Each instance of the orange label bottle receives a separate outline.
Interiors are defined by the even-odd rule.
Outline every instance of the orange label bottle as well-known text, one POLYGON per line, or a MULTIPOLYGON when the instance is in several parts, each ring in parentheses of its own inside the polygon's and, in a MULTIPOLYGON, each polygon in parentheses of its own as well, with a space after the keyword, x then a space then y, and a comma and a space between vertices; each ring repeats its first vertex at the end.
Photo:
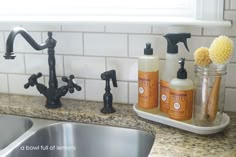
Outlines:
POLYGON ((164 113, 168 114, 169 108, 169 90, 170 92, 169 86, 169 82, 162 80, 160 82, 160 111, 164 112, 164 113))
POLYGON ((146 72, 138 71, 138 106, 142 108, 148 109, 157 107, 158 105, 158 71, 154 72, 146 72))
POLYGON ((169 99, 170 99, 169 103, 170 103, 169 111, 168 113, 170 118, 178 120, 188 120, 192 118, 192 114, 193 100, 193 90, 178 90, 170 89, 170 95, 169 99))

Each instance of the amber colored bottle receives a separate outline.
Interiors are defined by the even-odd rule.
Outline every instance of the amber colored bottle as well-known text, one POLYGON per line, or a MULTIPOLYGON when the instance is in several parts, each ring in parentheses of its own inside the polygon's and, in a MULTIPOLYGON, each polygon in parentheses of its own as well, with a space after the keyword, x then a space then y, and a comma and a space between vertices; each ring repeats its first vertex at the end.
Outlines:
POLYGON ((188 79, 187 76, 187 72, 184 68, 184 60, 182 57, 179 62, 181 64, 181 68, 179 69, 177 74, 177 78, 172 79, 169 86, 170 88, 170 98, 169 103, 170 105, 168 113, 169 117, 176 120, 182 120, 180 121, 188 120, 192 118, 193 98, 193 84, 192 80, 188 79))
POLYGON ((159 57, 153 55, 153 50, 150 43, 148 43, 147 42, 146 47, 144 50, 144 55, 139 58, 138 63, 138 105, 140 108, 149 109, 153 108, 158 107, 158 90, 159 70, 159 57))

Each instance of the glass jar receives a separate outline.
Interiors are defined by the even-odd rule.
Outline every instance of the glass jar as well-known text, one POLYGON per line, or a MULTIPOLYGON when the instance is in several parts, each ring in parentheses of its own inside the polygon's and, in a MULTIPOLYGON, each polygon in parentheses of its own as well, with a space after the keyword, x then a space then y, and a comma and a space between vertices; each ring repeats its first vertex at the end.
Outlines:
POLYGON ((210 66, 206 67, 195 66, 195 77, 194 81, 195 91, 194 101, 193 114, 193 124, 199 126, 216 126, 221 124, 222 117, 224 109, 225 93, 225 86, 226 66, 224 65, 217 65, 211 64, 210 66))

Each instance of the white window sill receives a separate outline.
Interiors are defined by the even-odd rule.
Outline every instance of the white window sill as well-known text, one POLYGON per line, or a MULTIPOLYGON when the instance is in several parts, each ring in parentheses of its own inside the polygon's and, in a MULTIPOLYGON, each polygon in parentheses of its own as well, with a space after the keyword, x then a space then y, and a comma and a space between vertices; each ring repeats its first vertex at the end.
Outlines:
POLYGON ((0 23, 22 22, 25 23, 78 23, 82 22, 91 23, 128 23, 147 24, 151 24, 172 25, 180 25, 197 26, 214 27, 218 26, 219 27, 231 27, 232 25, 231 21, 217 21, 197 20, 192 18, 168 17, 164 17, 144 16, 0 16, 0 23))

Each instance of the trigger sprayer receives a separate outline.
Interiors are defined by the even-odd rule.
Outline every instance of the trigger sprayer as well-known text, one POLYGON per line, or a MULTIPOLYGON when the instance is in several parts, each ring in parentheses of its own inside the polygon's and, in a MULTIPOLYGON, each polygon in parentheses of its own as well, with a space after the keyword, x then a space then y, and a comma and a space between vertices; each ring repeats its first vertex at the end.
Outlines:
POLYGON ((167 53, 176 54, 178 53, 178 45, 176 45, 180 42, 183 42, 186 49, 189 51, 189 49, 187 43, 187 38, 190 38, 191 36, 191 34, 189 33, 179 33, 173 34, 175 33, 169 33, 171 34, 167 34, 163 37, 165 37, 167 41, 167 53))
POLYGON ((178 55, 178 43, 182 42, 187 50, 188 52, 189 50, 187 43, 187 39, 191 37, 191 34, 189 33, 169 33, 164 36, 167 41, 167 49, 165 66, 164 70, 160 80, 160 110, 165 113, 168 113, 169 109, 169 81, 176 77, 176 73, 178 69, 179 65, 178 66, 178 61, 180 57, 178 55))

